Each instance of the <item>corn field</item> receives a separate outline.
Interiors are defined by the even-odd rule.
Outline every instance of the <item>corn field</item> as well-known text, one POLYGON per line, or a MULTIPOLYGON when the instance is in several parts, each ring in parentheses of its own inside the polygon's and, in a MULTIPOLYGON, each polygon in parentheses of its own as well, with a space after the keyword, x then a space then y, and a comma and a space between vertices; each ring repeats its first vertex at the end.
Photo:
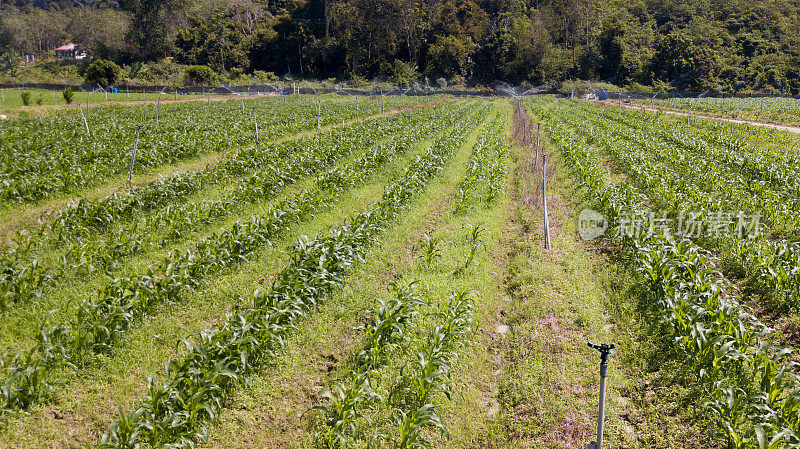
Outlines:
MULTIPOLYGON (((800 376, 793 323, 800 317, 800 139, 781 131, 698 118, 687 120, 650 111, 603 107, 594 103, 546 98, 425 98, 292 95, 238 99, 84 106, 0 122, 0 447, 184 448, 227 447, 367 448, 582 447, 594 436, 597 385, 596 358, 585 341, 618 342, 609 372, 606 447, 654 448, 653 434, 666 435, 662 447, 800 448, 800 376), (598 242, 581 241, 576 222, 585 206, 603 215, 610 225, 598 242), (692 236, 646 220, 687 224, 704 231, 692 236), (647 395, 650 379, 657 379, 664 397, 647 395), (650 350, 658 355, 646 365, 635 360, 650 350), (675 412, 672 400, 692 411, 675 412)), ((763 102, 773 121, 792 115, 790 100, 763 102)), ((729 114, 749 114, 763 103, 729 100, 724 106, 729 114)), ((679 109, 724 107, 708 100, 669 105, 679 109)))

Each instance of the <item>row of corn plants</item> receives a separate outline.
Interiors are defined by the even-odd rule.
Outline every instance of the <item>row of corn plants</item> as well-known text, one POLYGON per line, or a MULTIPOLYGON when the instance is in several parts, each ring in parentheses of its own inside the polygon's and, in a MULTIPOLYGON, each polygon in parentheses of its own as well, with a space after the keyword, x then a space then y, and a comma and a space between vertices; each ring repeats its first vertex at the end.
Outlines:
MULTIPOLYGON (((661 136, 664 124, 643 118, 627 126, 613 119, 620 112, 607 110, 600 113, 576 114, 581 117, 579 131, 584 134, 591 134, 593 140, 604 147, 623 171, 635 173, 633 178, 638 185, 654 192, 652 197, 669 210, 688 212, 702 212, 704 216, 727 210, 742 210, 750 213, 761 212, 765 222, 782 229, 796 229, 798 220, 797 215, 789 212, 800 208, 800 204, 789 192, 749 176, 738 167, 724 163, 711 153, 714 146, 703 141, 700 135, 693 136, 693 144, 688 144, 677 137, 666 139, 661 136)), ((578 116, 567 120, 578 121, 578 116)), ((795 170, 787 168, 789 174, 795 170)), ((786 167, 792 166, 787 162, 786 167)))
MULTIPOLYGON (((375 314, 383 319, 373 321, 364 329, 368 347, 355 357, 356 370, 344 381, 337 382, 330 390, 323 393, 327 403, 311 409, 323 411, 314 440, 316 448, 357 447, 368 440, 371 446, 391 444, 401 448, 424 447, 428 444, 424 436, 430 427, 444 431, 444 423, 435 404, 436 397, 440 392, 449 397, 456 391, 451 376, 451 365, 463 340, 472 330, 473 304, 465 292, 460 294, 453 293, 448 302, 440 304, 438 312, 428 314, 434 323, 445 322, 433 330, 415 352, 405 344, 409 341, 402 338, 407 332, 401 332, 397 317, 408 318, 409 312, 402 309, 400 301, 390 307, 382 301, 375 314), (390 436, 383 433, 374 434, 374 430, 382 420, 374 422, 364 415, 383 407, 394 409, 385 425, 397 431, 390 436), (381 369, 390 371, 388 356, 400 351, 415 355, 400 371, 398 376, 382 374, 381 369), (395 328, 393 344, 389 347, 384 340, 376 338, 379 329, 386 329, 390 325, 395 328), (390 353, 379 349, 385 345, 391 349, 390 353), (382 357, 376 358, 370 354, 374 352, 382 357)), ((473 147, 468 167, 474 167, 476 159, 492 164, 484 159, 492 157, 501 162, 505 160, 505 151, 498 150, 487 151, 487 141, 505 148, 502 138, 506 133, 509 112, 505 110, 487 123, 473 147)), ((457 267, 457 271, 468 268, 477 248, 483 245, 482 237, 488 232, 484 226, 466 223, 464 227, 468 232, 464 240, 470 251, 466 265, 457 267)), ((426 267, 431 268, 432 260, 441 257, 440 245, 444 240, 425 233, 421 244, 416 247, 426 267)), ((454 212, 458 213, 458 203, 454 203, 454 212)))
MULTIPOLYGON (((6 201, 25 202, 36 201, 57 194, 75 192, 98 184, 108 177, 125 173, 131 148, 141 128, 136 167, 137 172, 172 163, 194 156, 253 141, 257 121, 262 138, 267 139, 316 127, 318 110, 323 113, 319 124, 326 125, 356 118, 356 111, 352 102, 326 96, 321 99, 308 96, 293 96, 288 98, 274 98, 253 100, 233 100, 222 102, 192 102, 160 106, 158 125, 155 120, 156 106, 94 108, 86 117, 89 133, 80 114, 72 113, 54 115, 49 117, 12 120, 0 127, 0 198, 6 201)), ((383 107, 377 102, 361 102, 360 113, 366 115, 379 113, 383 107)), ((393 97, 385 107, 398 107, 401 101, 393 97)))
POLYGON ((704 97, 690 98, 681 98, 635 100, 636 103, 649 107, 653 106, 698 113, 718 115, 740 119, 759 120, 791 124, 800 124, 797 118, 800 113, 800 101, 793 98, 772 97, 756 98, 727 98, 723 97, 717 98, 704 97))
MULTIPOLYGON (((670 334, 678 351, 685 356, 685 362, 695 375, 696 382, 693 386, 705 401, 704 406, 732 448, 787 448, 800 446, 800 377, 793 371, 794 363, 789 360, 791 349, 774 345, 771 330, 754 316, 732 293, 736 289, 720 272, 711 256, 693 242, 658 234, 643 236, 627 233, 620 237, 623 249, 633 267, 641 273, 643 289, 656 318, 670 334)), ((541 116, 547 120, 551 140, 560 150, 585 189, 590 200, 613 223, 627 211, 647 212, 650 199, 631 185, 611 185, 606 182, 607 175, 600 165, 601 157, 583 140, 576 138, 571 129, 562 125, 563 115, 540 110, 541 116)))
POLYGON ((104 229, 124 219, 132 218, 135 214, 155 209, 184 200, 187 196, 203 189, 250 173, 277 158, 282 158, 299 151, 313 143, 352 139, 369 132, 378 132, 379 128, 391 126, 395 121, 371 120, 358 127, 346 127, 316 134, 312 137, 292 140, 283 143, 260 146, 249 146, 236 152, 219 163, 200 171, 178 174, 150 183, 145 186, 123 194, 117 193, 96 200, 80 199, 71 203, 52 220, 41 222, 39 226, 32 234, 24 232, 17 233, 12 241, 11 248, 28 250, 47 242, 61 244, 79 236, 104 229))
MULTIPOLYGON (((727 132, 725 124, 704 122, 699 126, 703 131, 702 138, 710 143, 705 143, 695 136, 696 145, 689 145, 674 137, 678 130, 667 136, 673 142, 689 148, 695 147, 702 150, 698 155, 708 154, 715 166, 722 165, 732 166, 735 171, 757 187, 742 194, 732 194, 726 189, 726 201, 718 200, 711 202, 698 190, 694 190, 695 198, 718 209, 740 207, 747 203, 740 198, 749 196, 756 205, 766 205, 765 221, 773 226, 772 232, 784 237, 775 240, 763 234, 749 240, 728 239, 720 244, 731 250, 743 273, 769 307, 779 311, 800 309, 800 253, 797 240, 797 212, 800 208, 796 195, 798 189, 797 156, 791 153, 766 152, 751 146, 749 140, 727 132)), ((707 182, 715 191, 721 185, 747 185, 739 181, 730 182, 719 173, 711 173, 716 182, 707 182)), ((651 173, 638 178, 654 177, 651 173)), ((637 126, 637 121, 631 120, 631 126, 637 126)), ((672 123, 671 128, 684 128, 672 123)), ((679 190, 672 186, 672 191, 679 190)))
POLYGON ((188 354, 181 359, 168 362, 163 382, 152 376, 148 382, 148 396, 143 403, 114 423, 100 445, 107 448, 162 447, 188 447, 206 439, 210 423, 219 414, 230 391, 245 380, 253 370, 277 357, 286 337, 301 319, 321 304, 344 283, 346 275, 365 259, 365 251, 379 234, 400 214, 410 207, 411 201, 424 190, 431 179, 442 170, 455 151, 463 145, 480 116, 471 116, 461 122, 444 138, 433 144, 424 155, 416 158, 401 175, 390 181, 382 197, 371 210, 352 216, 348 224, 335 228, 313 239, 303 238, 293 248, 289 265, 273 282, 269 289, 256 291, 252 307, 246 311, 228 314, 224 324, 201 331, 199 343, 186 342, 189 348, 188 354))
POLYGON ((718 167, 734 171, 756 185, 754 193, 764 196, 765 192, 775 195, 784 195, 798 191, 798 172, 797 165, 800 159, 797 155, 787 151, 769 151, 764 148, 762 138, 776 134, 775 130, 753 130, 753 126, 745 125, 748 138, 752 133, 756 133, 761 144, 758 149, 746 144, 747 140, 738 135, 729 133, 724 125, 718 122, 714 126, 704 125, 700 130, 696 129, 697 125, 686 127, 682 121, 671 121, 661 120, 647 112, 606 109, 602 114, 603 118, 622 124, 640 134, 647 133, 669 144, 673 144, 681 151, 685 151, 718 167), (758 181, 765 181, 766 185, 758 181))
MULTIPOLYGON (((378 121, 377 126, 356 126, 346 131, 337 131, 323 139, 302 139, 307 146, 294 152, 276 151, 269 162, 261 163, 259 171, 238 181, 232 188, 215 201, 189 202, 164 208, 155 214, 118 228, 113 228, 102 239, 91 233, 86 236, 74 236, 66 242, 66 251, 53 265, 41 264, 38 258, 20 254, 12 250, 0 256, 0 309, 5 309, 9 304, 40 295, 43 287, 53 284, 66 275, 80 275, 99 270, 106 270, 130 256, 143 253, 181 238, 188 231, 233 213, 239 205, 254 202, 273 195, 281 188, 336 162, 357 148, 403 130, 419 128, 419 124, 430 122, 439 112, 438 108, 415 114, 402 114, 378 121)), ((217 169, 207 170, 216 173, 217 169)))
POLYGON ((504 156, 506 151, 505 142, 505 134, 508 118, 508 112, 504 108, 504 113, 497 116, 490 125, 492 129, 481 134, 468 164, 467 172, 456 193, 456 210, 463 212, 477 202, 488 204, 495 202, 501 195, 503 190, 507 172, 504 156))
POLYGON ((385 400, 373 389, 374 382, 378 380, 376 369, 387 361, 401 344, 407 341, 409 330, 415 327, 414 319, 419 313, 419 306, 425 304, 416 292, 414 282, 404 285, 395 283, 389 284, 394 296, 387 301, 378 300, 378 306, 368 312, 374 316, 367 324, 356 329, 363 331, 365 342, 362 349, 356 356, 354 360, 355 369, 347 380, 337 382, 332 388, 322 393, 322 397, 327 399, 327 405, 316 406, 311 410, 319 410, 322 414, 323 425, 315 434, 315 445, 320 448, 346 448, 357 432, 357 423, 362 417, 360 411, 362 407, 385 400))
POLYGON ((116 278, 100 289, 94 297, 85 299, 77 309, 74 320, 69 326, 57 325, 48 330, 43 329, 32 348, 0 357, 0 366, 4 375, 3 383, 0 387, 0 410, 12 410, 22 408, 43 399, 52 386, 47 377, 56 369, 80 366, 94 354, 107 352, 134 323, 160 303, 178 300, 182 292, 199 286, 203 279, 209 275, 243 261, 255 250, 267 244, 268 240, 299 220, 307 218, 325 207, 332 205, 344 190, 368 179, 379 167, 401 155, 429 136, 441 131, 461 118, 458 110, 454 110, 436 120, 420 124, 420 128, 412 129, 369 151, 343 168, 330 169, 317 180, 317 187, 283 201, 269 210, 267 214, 255 216, 218 235, 214 234, 185 251, 176 251, 148 268, 146 273, 127 278, 116 278))
MULTIPOLYGON (((453 363, 457 356, 457 351, 465 341, 473 332, 474 307, 468 292, 453 293, 448 302, 443 304, 436 316, 445 323, 436 327, 422 347, 403 368, 395 380, 388 401, 395 406, 391 421, 397 430, 397 435, 390 443, 399 449, 414 449, 431 447, 425 436, 426 429, 431 428, 445 432, 445 427, 434 401, 437 395, 444 394, 449 400, 454 391, 453 381, 451 377, 453 363)), ((389 438, 385 435, 376 435, 372 441, 385 441, 389 438)))
MULTIPOLYGON (((711 143, 702 143, 705 152, 695 151, 691 158, 680 150, 678 139, 656 145, 642 139, 643 133, 638 133, 640 145, 637 149, 636 139, 620 139, 625 132, 599 125, 591 128, 597 141, 604 146, 624 170, 632 174, 637 185, 650 193, 653 203, 669 210, 691 207, 702 210, 702 221, 715 220, 718 212, 744 210, 753 213, 763 213, 763 221, 767 231, 748 240, 721 237, 708 244, 725 249, 731 253, 743 274, 773 310, 800 309, 800 268, 796 240, 798 231, 797 212, 800 208, 795 194, 796 170, 793 155, 777 156, 768 161, 736 163, 735 155, 727 157, 729 166, 721 159, 712 157, 718 152, 711 143), (776 240, 771 238, 770 233, 782 236, 776 240), (711 154, 707 160, 703 158, 704 152, 711 154), (763 164, 772 168, 756 168, 763 164), (783 172, 780 176, 772 175, 776 172, 783 172)), ((630 126, 635 129, 637 122, 632 122, 630 126)), ((714 140, 715 133, 708 140, 714 140)))

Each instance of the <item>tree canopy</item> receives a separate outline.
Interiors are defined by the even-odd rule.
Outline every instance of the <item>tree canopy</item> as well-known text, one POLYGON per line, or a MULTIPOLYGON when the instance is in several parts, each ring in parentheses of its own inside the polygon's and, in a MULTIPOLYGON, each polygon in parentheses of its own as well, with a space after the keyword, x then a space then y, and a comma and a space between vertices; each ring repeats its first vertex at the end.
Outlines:
POLYGON ((409 77, 445 78, 449 83, 502 81, 533 84, 577 78, 602 80, 618 84, 669 85, 683 90, 755 91, 800 94, 800 0, 608 0, 301 0, 87 0, 79 1, 17 0, 0 5, 0 51, 42 54, 69 40, 86 45, 98 56, 122 63, 157 60, 170 55, 179 63, 208 66, 217 71, 260 71, 314 78, 372 78, 378 76, 407 81, 409 77))

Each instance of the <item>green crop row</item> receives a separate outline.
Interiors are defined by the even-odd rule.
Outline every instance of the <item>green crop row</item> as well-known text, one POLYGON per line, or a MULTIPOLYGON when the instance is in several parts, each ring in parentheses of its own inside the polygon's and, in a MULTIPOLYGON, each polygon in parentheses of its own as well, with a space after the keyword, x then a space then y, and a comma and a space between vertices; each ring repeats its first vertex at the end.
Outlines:
MULTIPOLYGON (((138 172, 203 154, 255 141, 255 122, 259 122, 259 132, 263 140, 316 127, 319 112, 321 126, 356 118, 355 105, 348 101, 335 101, 326 97, 321 104, 314 97, 292 96, 288 101, 284 98, 261 99, 248 101, 236 100, 221 102, 192 102, 160 106, 156 125, 156 106, 99 108, 88 112, 85 125, 81 115, 63 114, 40 118, 9 120, 0 127, 0 198, 6 201, 29 202, 47 198, 55 194, 74 192, 97 185, 109 176, 120 175, 128 170, 130 153, 138 134, 139 140, 135 167, 138 172)), ((361 102, 360 113, 364 115, 379 113, 383 108, 400 106, 400 99, 391 99, 389 105, 382 106, 377 102, 361 102)))
POLYGON ((81 364, 92 354, 107 351, 133 323, 159 303, 178 299, 180 293, 188 289, 196 288, 206 275, 242 261, 257 248, 298 220, 308 217, 319 210, 334 203, 343 190, 365 180, 380 166, 400 155, 431 134, 441 130, 461 117, 458 109, 426 124, 373 149, 351 163, 344 170, 330 169, 319 178, 318 185, 324 186, 288 199, 275 206, 264 216, 255 216, 218 235, 212 235, 185 252, 174 252, 164 259, 148 268, 147 273, 129 278, 115 279, 100 290, 95 298, 85 299, 76 311, 75 320, 70 327, 58 325, 49 330, 42 330, 40 337, 31 349, 0 357, 0 367, 5 375, 0 391, 0 410, 20 409, 40 400, 51 387, 47 380, 48 375, 56 369, 81 364))
POLYGON ((330 390, 323 392, 322 397, 327 399, 327 405, 312 408, 323 413, 323 428, 315 434, 315 445, 320 448, 334 449, 346 447, 356 432, 356 422, 362 417, 359 411, 363 406, 385 400, 373 390, 372 385, 376 376, 374 370, 384 362, 402 342, 407 340, 407 329, 414 327, 413 319, 419 313, 417 309, 423 302, 415 291, 413 282, 407 285, 391 284, 394 295, 389 301, 379 300, 379 306, 369 311, 374 316, 370 322, 360 328, 365 334, 364 349, 356 355, 355 364, 357 368, 352 374, 349 385, 342 381, 334 385, 330 390))
MULTIPOLYGON (((420 350, 404 367, 395 380, 395 384, 389 397, 389 402, 396 406, 391 420, 398 430, 398 436, 391 444, 399 449, 414 449, 431 447, 429 442, 424 439, 423 430, 429 427, 444 431, 445 427, 433 401, 438 392, 450 398, 454 390, 451 375, 453 361, 457 356, 456 351, 464 341, 473 331, 473 305, 468 296, 470 292, 463 292, 459 294, 453 293, 448 301, 436 315, 445 323, 436 327, 420 350)), ((385 435, 376 435, 373 441, 387 440, 385 435)))
MULTIPOLYGON (((800 377, 793 371, 794 365, 789 359, 790 349, 771 344, 771 331, 731 294, 733 287, 721 274, 712 257, 689 240, 679 240, 657 233, 643 236, 625 234, 621 235, 622 247, 633 267, 640 272, 645 294, 651 306, 674 340, 677 349, 685 355, 685 363, 696 375, 695 389, 705 401, 704 406, 728 440, 731 448, 786 448, 800 446, 800 377)), ((648 212, 652 200, 630 185, 611 185, 606 182, 606 174, 600 165, 601 157, 563 125, 564 115, 540 110, 541 116, 547 120, 551 140, 559 147, 593 203, 612 222, 628 211, 648 212)))
MULTIPOLYGON (((762 231, 743 241, 736 228, 733 236, 702 235, 711 246, 724 248, 735 256, 735 261, 750 283, 759 287, 759 292, 773 310, 800 309, 800 260, 796 255, 796 241, 800 227, 800 201, 797 196, 798 158, 791 154, 769 154, 761 157, 756 150, 733 138, 723 138, 717 133, 703 133, 687 129, 679 123, 661 123, 639 112, 603 111, 602 120, 589 114, 567 119, 580 122, 582 133, 591 132, 591 139, 606 149, 618 166, 631 175, 635 184, 648 193, 653 204, 671 212, 700 213, 699 221, 703 229, 712 229, 721 213, 741 211, 754 215, 759 213, 762 231)), ((734 218, 727 227, 739 226, 739 220, 734 218)))
POLYGON ((192 445, 205 439, 208 433, 208 423, 218 415, 229 392, 252 372, 254 368, 275 358, 289 332, 295 327, 297 322, 317 307, 344 283, 345 275, 364 259, 367 247, 395 218, 409 207, 411 202, 443 167, 475 126, 476 116, 464 120, 445 138, 434 143, 423 156, 416 158, 401 175, 390 182, 381 198, 372 209, 352 217, 349 224, 336 228, 314 239, 301 239, 294 247, 288 267, 276 278, 268 290, 256 290, 252 308, 242 312, 228 314, 223 325, 202 331, 200 344, 187 343, 190 352, 182 359, 169 362, 163 383, 150 377, 148 398, 132 412, 122 415, 104 438, 101 447, 113 448, 156 447, 168 446, 177 447, 192 445))
MULTIPOLYGON (((12 248, 0 257, 0 311, 10 304, 41 294, 42 289, 67 274, 79 275, 99 270, 104 270, 132 255, 139 254, 179 238, 186 232, 198 226, 232 213, 237 205, 253 202, 271 196, 279 189, 334 163, 356 149, 389 135, 411 128, 421 128, 421 124, 430 123, 439 113, 439 108, 412 114, 402 114, 326 134, 318 139, 303 139, 297 143, 276 146, 260 153, 260 158, 248 160, 247 167, 257 164, 260 170, 240 180, 217 201, 189 202, 164 208, 154 215, 108 232, 104 238, 99 239, 91 232, 85 238, 74 234, 66 242, 67 250, 55 266, 47 266, 22 251, 18 252, 12 248)), ((67 220, 62 216, 58 223, 86 221, 105 205, 104 223, 110 224, 118 216, 131 213, 134 203, 129 203, 124 213, 116 197, 96 202, 84 202, 82 207, 67 209, 74 218, 67 220), (79 214, 94 209, 94 214, 79 214)), ((204 178, 219 177, 222 172, 230 173, 227 162, 204 171, 204 178)), ((152 207, 160 201, 145 202, 146 196, 136 200, 135 208, 152 207)), ((244 159, 236 157, 237 173, 242 168, 244 159)), ((64 240, 66 226, 62 225, 59 239, 64 240)), ((198 179, 198 175, 190 173, 189 178, 198 179)))
POLYGON ((456 210, 463 212, 477 201, 488 204, 497 200, 503 191, 507 170, 504 157, 506 150, 505 142, 508 117, 507 112, 496 117, 491 124, 488 131, 481 134, 468 164, 467 172, 456 193, 456 210))

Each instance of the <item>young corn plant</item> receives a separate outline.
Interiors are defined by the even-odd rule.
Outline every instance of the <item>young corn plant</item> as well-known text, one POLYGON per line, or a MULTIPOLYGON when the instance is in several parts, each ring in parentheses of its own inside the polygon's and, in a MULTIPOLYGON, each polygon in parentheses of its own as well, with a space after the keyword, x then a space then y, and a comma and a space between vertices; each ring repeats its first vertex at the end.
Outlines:
POLYGON ((440 245, 445 241, 443 239, 436 237, 432 237, 427 233, 423 233, 423 241, 415 246, 415 251, 428 267, 436 260, 442 257, 440 245))
MULTIPOLYGON (((468 291, 460 293, 454 293, 435 315, 445 323, 436 327, 414 359, 405 365, 396 379, 388 400, 396 407, 392 419, 399 436, 394 439, 393 443, 396 447, 420 449, 430 447, 430 443, 423 438, 423 429, 432 427, 444 432, 445 428, 438 411, 433 402, 438 392, 450 399, 454 389, 451 377, 452 363, 457 357, 457 351, 468 335, 472 334, 473 306, 468 291)), ((387 435, 377 435, 372 442, 388 439, 387 435)))
POLYGON ((407 340, 406 331, 414 325, 412 320, 419 313, 416 309, 422 302, 414 290, 414 283, 406 285, 392 283, 390 287, 394 293, 394 297, 388 301, 379 300, 379 307, 371 310, 375 317, 367 324, 359 328, 365 331, 366 342, 365 347, 355 358, 356 370, 351 384, 347 386, 345 382, 339 382, 330 390, 325 392, 322 396, 328 399, 328 405, 316 406, 311 409, 323 412, 324 426, 315 435, 315 445, 319 448, 344 448, 357 434, 356 422, 364 417, 357 410, 362 406, 384 401, 371 387, 370 382, 375 376, 374 369, 380 366, 391 352, 401 343, 407 340))

